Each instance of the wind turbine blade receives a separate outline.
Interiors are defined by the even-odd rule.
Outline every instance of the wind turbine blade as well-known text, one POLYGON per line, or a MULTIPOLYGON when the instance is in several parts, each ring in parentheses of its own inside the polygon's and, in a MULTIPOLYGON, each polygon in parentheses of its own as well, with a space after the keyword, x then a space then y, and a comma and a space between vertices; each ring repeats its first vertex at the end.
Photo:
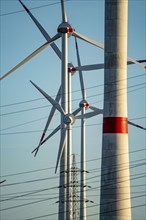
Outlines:
MULTIPOLYGON (((36 151, 35 155, 34 155, 35 157, 37 153, 41 144, 44 139, 45 135, 50 123, 53 116, 55 112, 56 108, 53 106, 52 108, 49 116, 45 127, 40 140, 38 147, 34 149, 34 151, 32 153, 35 151, 36 151)), ((59 101, 61 97, 61 85, 60 87, 56 96, 56 97, 55 101, 58 102, 59 102, 59 101)))
POLYGON ((60 34, 56 34, 52 39, 44 44, 36 50, 22 61, 13 68, 7 73, 0 78, 0 80, 4 79, 6 77, 16 70, 30 60, 34 57, 39 53, 42 51, 52 43, 59 38, 60 38, 60 34))
POLYGON ((57 160, 56 164, 55 173, 57 172, 58 165, 63 152, 66 141, 67 133, 67 127, 62 130, 60 144, 58 153, 57 160))
POLYGON ((61 106, 60 106, 58 102, 57 102, 52 98, 50 97, 52 96, 50 96, 39 87, 34 83, 31 81, 30 81, 41 94, 55 107, 62 115, 65 115, 65 113, 61 106))
POLYGON ((31 153, 33 154, 35 151, 34 158, 36 156, 39 149, 41 145, 40 146, 40 142, 39 144, 31 153))
POLYGON ((0 184, 4 183, 5 181, 6 183, 6 180, 2 180, 1 182, 0 180, 0 184))
POLYGON ((88 107, 94 111, 98 112, 100 114, 104 113, 103 112, 103 110, 93 106, 90 106, 88 107))
MULTIPOLYGON (((41 138, 40 140, 40 144, 42 142, 45 136, 47 130, 54 115, 56 108, 53 106, 50 113, 45 127, 41 138)), ((55 100, 58 104, 59 103, 61 96, 61 85, 56 96, 55 100)))
POLYGON ((75 67, 76 69, 77 70, 88 71, 100 69, 104 69, 104 64, 93 64, 91 65, 87 65, 75 67))
POLYGON ((75 116, 83 109, 79 108, 75 110, 72 114, 75 116))
MULTIPOLYGON (((142 67, 142 68, 146 68, 146 66, 143 65, 142 62, 140 62, 131 58, 128 57, 127 60, 127 64, 136 64, 142 67)), ((143 61, 144 61, 144 60, 143 59, 143 61)))
MULTIPOLYGON (((81 88, 82 94, 82 99, 84 99, 85 101, 86 97, 86 93, 84 83, 82 72, 83 71, 79 70, 79 75, 81 88)), ((78 66, 81 67, 81 63, 79 53, 77 41, 76 37, 75 36, 75 40, 76 48, 77 58, 78 66)))
MULTIPOLYGON (((104 69, 104 64, 103 63, 101 64, 97 64, 87 65, 75 67, 76 70, 88 71, 100 69, 104 69)), ((129 60, 128 62, 127 60, 127 65, 136 64, 140 65, 138 64, 142 63, 146 62, 146 60, 136 60, 136 61, 130 58, 128 58, 129 60), (134 61, 129 61, 131 60, 132 60, 134 61)), ((143 64, 142 67, 144 67, 143 64)))
POLYGON ((146 130, 146 128, 143 127, 139 125, 132 122, 128 121, 128 125, 129 124, 136 127, 141 129, 146 130))
MULTIPOLYGON (((80 39, 85 41, 98 47, 102 49, 104 49, 104 45, 96 41, 90 39, 74 31, 72 35, 80 39)), ((143 68, 146 68, 146 66, 143 65, 142 62, 139 62, 129 57, 128 56, 127 61, 131 61, 131 62, 140 66, 143 68)))
MULTIPOLYGON (((75 67, 75 69, 79 71, 80 70, 84 71, 88 71, 100 69, 104 69, 104 64, 103 63, 101 64, 97 64, 87 65, 75 67)), ((129 60, 128 62, 127 60, 127 65, 136 64, 140 65, 138 64, 142 63, 146 62, 146 60, 136 60, 136 61, 130 58, 128 58, 129 60), (134 61, 129 61, 131 60, 132 60, 134 61)), ((143 64, 142 67, 144 67, 143 64)), ((146 66, 145 67, 146 69, 146 66)))
MULTIPOLYGON (((88 71, 100 69, 104 69, 104 64, 103 63, 101 64, 97 64, 87 65, 75 67, 75 69, 79 71, 80 70, 84 71, 88 71)), ((140 65, 138 64, 142 63, 146 62, 146 60, 136 60, 136 61, 130 58, 128 58, 129 60, 128 62, 127 60, 127 65, 136 64, 140 65), (129 61, 131 60, 132 60, 134 61, 129 61)), ((141 66, 146 68, 146 66, 143 65, 141 66)))
POLYGON ((36 155, 38 151, 41 146, 42 145, 50 138, 56 133, 59 131, 61 126, 60 125, 55 129, 54 130, 46 139, 45 139, 40 143, 39 143, 38 147, 37 147, 31 152, 34 153, 35 152, 34 156, 36 156, 36 155))
MULTIPOLYGON (((146 62, 146 60, 136 60, 136 62, 141 63, 142 63, 146 62)), ((127 61, 127 65, 135 64, 135 63, 131 61, 127 61)), ((146 66, 145 67, 146 69, 146 66)))
POLYGON ((64 0, 61 0, 61 4, 62 14, 62 20, 63 22, 67 22, 67 16, 64 3, 64 0))
POLYGON ((72 35, 76 37, 89 43, 102 49, 104 49, 104 45, 96 41, 90 39, 74 31, 72 35))
POLYGON ((75 117, 75 119, 85 119, 90 118, 99 114, 102 114, 102 112, 98 111, 100 112, 96 111, 92 111, 94 112, 91 112, 81 115, 75 117))
MULTIPOLYGON (((48 42, 49 40, 50 42, 51 38, 44 28, 42 26, 38 21, 33 15, 30 11, 24 4, 21 0, 19 0, 19 1, 25 10, 31 18, 38 28, 48 42)), ((61 52, 55 43, 52 43, 51 46, 60 59, 61 59, 61 52)))
POLYGON ((141 63, 146 62, 146 60, 137 60, 137 62, 141 63))
POLYGON ((61 125, 59 125, 54 131, 41 142, 41 146, 42 145, 50 138, 61 129, 61 125))

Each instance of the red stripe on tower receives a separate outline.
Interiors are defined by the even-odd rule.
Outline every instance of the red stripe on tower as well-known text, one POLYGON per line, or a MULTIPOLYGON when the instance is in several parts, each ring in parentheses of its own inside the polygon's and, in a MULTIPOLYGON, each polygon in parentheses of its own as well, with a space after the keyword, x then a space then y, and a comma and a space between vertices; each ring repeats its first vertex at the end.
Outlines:
POLYGON ((125 134, 123 133, 127 134, 128 132, 128 121, 127 117, 104 117, 103 120, 103 133, 121 133, 125 134))

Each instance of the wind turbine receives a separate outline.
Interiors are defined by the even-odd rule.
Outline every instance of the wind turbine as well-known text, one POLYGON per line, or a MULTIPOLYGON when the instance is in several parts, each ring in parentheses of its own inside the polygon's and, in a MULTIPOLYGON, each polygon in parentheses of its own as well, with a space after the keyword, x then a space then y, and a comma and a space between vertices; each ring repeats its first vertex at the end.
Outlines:
MULTIPOLYGON (((68 173, 67 178, 68 176, 67 181, 68 180, 66 185, 67 189, 67 201, 69 205, 70 197, 69 185, 70 183, 70 166, 71 162, 70 160, 71 152, 72 146, 71 148, 72 143, 71 138, 72 124, 74 123, 74 119, 81 119, 81 183, 82 181, 81 188, 81 192, 80 199, 81 203, 80 212, 80 218, 85 220, 86 218, 86 209, 85 205, 86 197, 86 188, 85 190, 86 182, 86 162, 85 164, 86 158, 86 150, 85 135, 86 137, 85 128, 85 118, 90 118, 98 114, 102 114, 103 113, 102 109, 99 109, 90 105, 87 101, 86 98, 86 93, 84 85, 83 75, 81 70, 80 69, 79 71, 79 76, 82 94, 82 100, 79 105, 79 108, 73 113, 71 113, 71 74, 73 74, 73 69, 71 65, 70 65, 68 69, 69 71, 68 79, 69 91, 69 96, 70 96, 68 100, 69 111, 68 115, 64 115, 65 119, 64 120, 65 123, 68 122, 67 126, 68 126, 67 130, 65 132, 69 131, 68 132, 68 136, 67 165, 67 170, 66 172, 68 173), (85 114, 85 110, 89 108, 93 110, 93 111, 89 113, 85 114), (77 113, 81 111, 82 109, 82 113, 80 116, 76 116, 77 113), (70 119, 66 119, 69 115, 70 119)), ((36 154, 41 145, 42 145, 60 129, 61 129, 61 125, 59 125, 47 138, 42 141, 40 140, 38 147, 37 147, 32 151, 36 154)), ((56 167, 56 171, 57 169, 58 163, 62 153, 61 147, 63 149, 64 145, 64 141, 62 140, 65 140, 66 135, 64 132, 64 136, 60 143, 59 151, 58 156, 56 167)), ((76 38, 75 38, 78 66, 79 70, 81 66, 78 47, 76 38)), ((51 98, 45 92, 33 83, 31 82, 50 102, 51 98)), ((55 100, 51 102, 55 109, 59 104, 54 102, 55 100)), ((49 116, 50 122, 53 117, 51 113, 49 116)), ((56 100, 58 96, 58 94, 57 93, 56 100)), ((46 126, 47 125, 48 125, 48 120, 47 122, 46 126)))
MULTIPOLYGON (((75 31, 72 27, 68 22, 68 21, 64 5, 64 0, 61 0, 62 18, 62 22, 58 27, 57 31, 58 33, 51 38, 49 35, 37 20, 32 14, 29 10, 24 4, 21 0, 18 0, 22 5, 26 11, 32 19, 39 29, 47 41, 46 43, 45 43, 29 55, 23 60, 19 63, 13 68, 1 77, 0 80, 2 80, 8 76, 20 67, 26 63, 38 54, 49 46, 51 46, 54 50, 58 56, 58 57, 62 59, 61 53, 60 51, 54 43, 54 41, 55 41, 61 37, 65 36, 65 33, 68 37, 71 36, 71 35, 102 49, 104 49, 104 45, 103 44, 89 38, 75 31)), ((145 60, 143 60, 137 61, 129 57, 128 56, 127 62, 129 62, 129 64, 136 64, 141 66, 141 67, 145 68, 145 66, 140 63, 145 62, 145 60)), ((100 69, 101 67, 104 68, 104 64, 95 64, 97 67, 94 66, 93 69, 94 68, 100 69), (101 65, 100 68, 98 66, 99 65, 101 65)), ((93 70, 91 69, 87 67, 87 70, 93 70)), ((62 49, 63 50, 64 46, 62 49)))
MULTIPOLYGON (((83 188, 83 191, 84 193, 81 194, 84 199, 83 198, 83 202, 84 202, 86 198, 84 194, 85 194, 84 185, 85 186, 86 185, 84 172, 85 173, 86 172, 85 167, 85 141, 84 143, 85 137, 85 126, 84 122, 83 117, 86 117, 86 113, 85 116, 83 115, 85 106, 86 107, 88 107, 95 111, 96 109, 96 113, 94 115, 94 112, 91 112, 90 116, 87 116, 87 118, 97 115, 97 111, 100 113, 98 114, 102 113, 102 110, 98 109, 95 107, 90 106, 87 102, 86 99, 82 100, 78 109, 76 109, 72 114, 71 112, 67 113, 63 110, 60 104, 53 99, 39 87, 34 83, 31 81, 30 81, 39 92, 54 106, 54 108, 58 110, 61 114, 63 118, 63 122, 61 122, 61 124, 55 128, 53 132, 45 139, 41 143, 37 148, 35 148, 33 152, 38 150, 39 147, 43 144, 56 133, 60 130, 62 131, 61 136, 60 144, 57 159, 55 173, 56 173, 58 166, 60 160, 63 153, 63 151, 65 147, 65 142, 67 142, 67 134, 70 139, 68 139, 68 157, 67 160, 70 160, 71 152, 71 149, 69 149, 70 146, 72 146, 70 142, 71 142, 71 136, 68 135, 68 134, 72 129, 71 125, 72 127, 73 123, 74 125, 75 119, 81 119, 82 121, 82 125, 81 132, 82 130, 81 141, 81 176, 83 176, 83 183, 81 188, 83 188), (81 111, 82 109, 82 115, 78 116, 75 116, 81 111)), ((70 181, 71 183, 70 174, 70 161, 67 164, 66 172, 68 173, 67 178, 68 176, 67 181, 68 179, 66 186, 68 190, 67 194, 67 198, 66 200, 68 204, 69 208, 70 198, 70 181)), ((85 219, 87 218, 82 218, 85 219)))
POLYGON ((85 205, 86 197, 86 187, 85 189, 86 183, 86 145, 86 132, 85 121, 85 117, 87 117, 87 114, 90 114, 89 118, 90 117, 94 116, 94 115, 102 113, 102 110, 96 108, 91 106, 90 105, 87 101, 86 96, 86 92, 84 84, 83 76, 82 71, 80 68, 81 67, 81 63, 79 53, 77 41, 76 37, 75 39, 76 49, 78 66, 79 68, 79 76, 81 88, 82 95, 82 99, 79 105, 82 109, 81 120, 81 157, 80 162, 81 166, 80 168, 81 172, 80 177, 81 175, 80 195, 80 219, 86 220, 86 203, 85 205), (88 109, 89 108, 93 110, 94 111, 86 114, 85 113, 86 109, 88 109), (97 114, 94 114, 95 113, 97 114))
MULTIPOLYGON (((67 219, 70 219, 70 185, 69 185, 71 181, 70 176, 71 175, 70 170, 70 162, 71 144, 71 134, 70 132, 75 121, 76 116, 81 109, 82 108, 79 108, 72 113, 69 113, 63 109, 61 105, 53 99, 46 93, 44 91, 31 81, 31 82, 42 94, 61 114, 61 124, 46 138, 48 139, 54 135, 57 131, 61 130, 61 137, 60 142, 57 159, 56 165, 55 172, 56 173, 58 166, 58 165, 62 158, 63 152, 64 154, 65 147, 69 147, 67 149, 67 157, 68 155, 67 162, 68 160, 67 166, 64 167, 63 174, 66 174, 67 172, 67 184, 66 181, 63 185, 59 185, 65 189, 66 187, 67 189, 66 197, 63 201, 64 203, 66 202, 67 209, 66 213, 67 215, 67 219), (68 140, 67 138, 68 136, 68 140)), ((62 168, 60 163, 60 165, 60 171, 62 168)), ((37 149, 38 148, 34 149, 37 150, 37 149)), ((45 139, 44 141, 46 141, 45 139)), ((66 159, 65 157, 64 159, 66 159)), ((62 172, 61 170, 60 172, 62 172)), ((60 199, 61 201, 61 198, 60 199)))

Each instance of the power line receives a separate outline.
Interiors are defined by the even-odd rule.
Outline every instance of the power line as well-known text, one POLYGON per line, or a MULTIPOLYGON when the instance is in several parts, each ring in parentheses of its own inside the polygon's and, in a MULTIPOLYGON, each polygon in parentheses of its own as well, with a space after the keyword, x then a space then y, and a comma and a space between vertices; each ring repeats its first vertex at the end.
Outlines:
MULTIPOLYGON (((43 218, 55 215, 59 214, 57 213, 59 212, 55 213, 52 213, 40 216, 38 216, 31 218, 23 219, 26 220, 32 220, 36 219, 43 218)), ((144 204, 146 203, 142 204, 134 206, 134 205, 130 207, 132 208, 136 208, 145 206, 146 204, 144 204)), ((89 208, 98 207, 101 205, 97 204, 96 205, 88 206, 87 205, 88 210, 89 208)), ((97 214, 93 214, 87 215, 87 217, 96 216, 94 215, 99 215, 99 213, 95 213, 97 214)), ((123 208, 122 210, 126 210, 128 208, 123 208)), ((120 211, 121 209, 116 209, 118 210, 114 210, 116 211, 120 211)), ((103 214, 107 213, 108 212, 104 212, 103 214)), ((62 213, 64 212, 60 212, 58 213, 62 213)))
MULTIPOLYGON (((15 195, 24 194, 32 192, 33 191, 22 191, 24 192, 20 191, 22 192, 15 192, 11 193, 1 194, 1 198, 5 198, 15 195)), ((136 188, 135 190, 141 189, 138 187, 144 187, 146 186, 146 182, 145 184, 137 184, 133 185, 133 184, 129 187, 132 188, 136 188)), ((31 194, 31 198, 33 199, 36 199, 33 197, 40 196, 49 196, 46 194, 41 194, 35 195, 37 194, 31 194)), ((49 195, 58 195, 58 194, 57 192, 51 193, 49 191, 49 195)), ((136 191, 138 192, 132 191, 132 193, 142 193, 146 191, 136 191)), ((93 188, 91 188, 91 191, 93 191, 97 190, 97 187, 93 188)), ((93 182, 88 182, 88 184, 91 183, 97 183, 97 181, 91 181, 93 182)), ((27 198, 23 198, 23 200, 25 200, 30 199, 30 196, 28 199, 28 195, 27 198)), ((14 198, 17 200, 22 200, 21 198, 14 198)), ((123 188, 122 186, 119 188, 123 188)), ((95 195, 94 193, 93 197, 95 195)), ((92 195, 87 195, 90 196, 92 195)))
POLYGON ((22 207, 30 205, 33 205, 41 202, 45 202, 49 200, 58 199, 58 196, 57 196, 53 198, 50 198, 43 199, 36 201, 23 204, 17 205, 18 206, 13 206, 1 209, 0 210, 0 211, 4 211, 8 210, 22 207))
MULTIPOLYGON (((27 197, 31 195, 32 197, 32 195, 37 193, 37 194, 41 192, 47 191, 49 190, 58 189, 58 187, 51 187, 47 188, 38 190, 36 190, 26 193, 19 195, 19 194, 15 196, 8 198, 4 199, 4 197, 0 202, 3 202, 13 200, 24 197, 28 196, 27 197)), ((139 179, 145 177, 146 177, 146 175, 141 175, 143 176, 134 177, 137 175, 132 175, 132 178, 131 176, 130 181, 139 179)), ((86 189, 86 191, 92 191, 96 189, 98 189, 101 187, 97 186, 99 187, 89 188, 91 189, 86 189)), ((126 179, 119 181, 117 182, 120 183, 121 183, 126 181, 126 179)), ((106 185, 106 186, 110 186, 114 183, 109 183, 107 184, 106 185)), ((52 199, 57 197, 51 197, 52 199)), ((97 184, 99 181, 96 181, 97 184)), ((94 182, 93 180, 92 183, 94 182)))
MULTIPOLYGON (((60 4, 60 0, 59 2, 52 3, 40 6, 33 7, 28 10, 31 10, 29 11, 38 9, 48 7, 55 5, 60 4)), ((20 13, 25 12, 25 10, 21 10, 17 11, 6 13, 0 15, 2 18, 2 16, 6 16, 20 13)), ((69 1, 70 0, 65 0, 65 2, 69 1)))
MULTIPOLYGON (((13 103, 2 105, 0 106, 1 108, 8 107, 12 106, 17 105, 28 103, 38 101, 46 99, 44 98, 35 98, 37 99, 33 99, 19 102, 13 103)), ((129 80, 136 78, 142 77, 145 76, 145 72, 144 74, 134 76, 130 77, 129 77, 126 79, 114 81, 112 82, 115 83, 122 81, 129 80)), ((86 88, 86 90, 89 90, 101 87, 105 86, 103 85, 105 84, 101 84, 92 86, 86 88)), ((80 89, 72 91, 71 90, 71 94, 77 93, 83 91, 80 89)), ((56 96, 57 95, 51 95, 52 98, 56 96)))
MULTIPOLYGON (((34 110, 46 107, 50 106, 52 105, 46 105, 48 106, 37 107, 29 109, 17 111, 16 112, 12 112, 1 114, 0 116, 4 116, 13 114, 20 113, 32 110, 34 110)), ((104 95, 102 94, 104 93, 90 96, 87 97, 89 98, 101 95, 104 95)), ((128 92, 128 93, 133 92, 137 90, 138 90, 140 89, 138 88, 139 89, 135 89, 133 90, 128 92)), ((72 101, 77 101, 81 99, 75 99, 72 101)), ((143 84, 135 85, 138 86, 144 84, 146 84, 146 83, 141 83, 143 84)), ((146 87, 142 87, 142 88, 139 88, 141 89, 145 88, 146 87)), ((122 89, 118 89, 120 90, 124 90, 124 88, 122 89)), ((130 87, 134 87, 136 86, 132 86, 130 87)), ((96 102, 97 103, 100 101, 96 102)))
MULTIPOLYGON (((0 176, 0 178, 3 178, 15 176, 28 174, 33 173, 40 172, 52 169, 55 169, 55 166, 51 167, 39 169, 27 171, 16 173, 5 175, 0 176)), ((142 149, 131 151, 128 153, 131 154, 140 152, 145 151, 145 148, 142 148, 142 149)), ((101 156, 100 158, 89 159, 85 161, 87 163, 99 160, 101 160, 101 156)), ((107 158, 111 157, 110 158, 115 156, 115 155, 111 156, 108 156, 103 158, 107 158)), ((80 162, 75 162, 78 164, 80 164, 80 162)), ((116 156, 120 155, 121 155, 123 154, 119 154, 116 156)))
MULTIPOLYGON (((57 1, 57 2, 44 5, 34 7, 30 8, 29 7, 29 11, 30 11, 42 8, 49 7, 55 5, 60 4, 60 1, 57 1)), ((17 10, 19 11, 7 12, 9 13, 0 14, 1 17, 6 16, 7 16, 20 13, 25 12, 25 10, 17 10)), ((89 0, 71 0, 73 1, 83 1, 81 2, 85 1, 83 2, 88 2, 89 0)), ((91 2, 98 1, 96 0, 91 0, 89 1, 91 2)), ((71 1, 69 0, 64 0, 64 2, 66 2, 71 1)), ((51 0, 53 1, 55 0, 51 0)))
MULTIPOLYGON (((5 116, 14 114, 21 113, 33 110, 37 110, 41 108, 44 108, 52 106, 53 105, 48 104, 50 105, 41 106, 29 109, 21 110, 13 112, 5 113, 1 114, 0 116, 5 116)), ((88 98, 97 97, 105 94, 103 92, 101 93, 88 96, 87 95, 87 100, 88 98)), ((141 83, 127 87, 127 89, 139 86, 146 85, 145 81, 144 83, 141 83)), ((78 101, 82 99, 80 98, 75 98, 77 99, 73 99, 72 102, 78 101)), ((118 89, 118 91, 121 91, 126 89, 124 88, 120 89, 118 89)), ((116 90, 111 91, 113 92, 116 91, 116 90)), ((135 91, 134 89, 133 91, 135 91)), ((120 95, 122 95, 121 93, 120 95)))
POLYGON ((41 121, 47 118, 47 116, 43 117, 42 117, 38 119, 33 120, 19 124, 5 128, 0 130, 1 131, 9 130, 10 129, 18 127, 29 124, 39 121, 41 121))
MULTIPOLYGON (((1 131, 3 131, 18 127, 29 124, 39 121, 41 121, 47 118, 49 116, 44 116, 46 117, 42 117, 34 120, 28 121, 24 123, 19 124, 5 128, 0 130, 1 131)), ((133 120, 138 120, 146 118, 144 117, 138 117, 140 118, 129 119, 130 121, 133 120)), ((48 129, 48 131, 52 131, 54 129, 49 128, 51 129, 48 129)), ((88 124, 87 126, 92 126, 88 124)), ((58 115, 58 114, 59 113, 55 114, 58 115)), ((3 135, 5 134, 0 134, 3 135)), ((41 131, 43 131, 42 129, 41 131)))
MULTIPOLYGON (((40 190, 35 190, 26 194, 20 195, 6 199, 1 200, 1 202, 4 201, 9 201, 10 200, 19 198, 30 195, 44 191, 48 190, 57 189, 57 187, 50 187, 52 188, 47 188, 40 190)), ((112 185, 114 183, 108 183, 106 186, 112 185)), ((129 179, 131 180, 138 179, 136 178, 138 177, 134 177, 134 178, 129 179)), ((119 181, 118 183, 125 182, 125 180, 121 180, 123 181, 119 181)), ((52 197, 49 199, 56 199, 56 197, 52 197)), ((43 201, 49 200, 47 199, 43 199, 43 201)), ((97 188, 101 188, 99 187, 96 187, 93 189, 97 188)), ((93 188, 89 189, 91 192, 92 189, 93 188)), ((2 210, 8 210, 6 209, 8 208, 4 209, 2 210)), ((139 178, 142 178, 143 176, 142 177, 140 176, 139 178)), ((134 174, 133 176, 135 176, 134 174)), ((146 176, 145 174, 144 176, 146 176)), ((16 208, 15 206, 14 208, 16 208)), ((1 209, 0 211, 2 211, 1 209)))
MULTIPOLYGON (((44 181, 49 180, 56 179, 59 177, 57 176, 52 176, 54 177, 47 178, 35 179, 27 181, 19 182, 18 182, 7 184, 2 185, 1 187, 16 186, 16 185, 25 184, 36 182, 44 181)), ((142 166, 146 164, 146 163, 139 163, 135 165, 130 165, 130 169, 136 168, 142 166)), ((129 169, 129 167, 127 167, 127 163, 125 167, 122 163, 121 166, 118 171, 121 171, 129 169)), ((89 181, 88 180, 96 178, 101 176, 100 173, 99 175, 95 175, 91 177, 89 177, 85 180, 89 181)), ((94 175, 97 171, 99 174, 99 170, 98 169, 95 173, 95 171, 91 173, 94 173, 94 175)), ((113 170, 115 171, 111 171, 111 173, 115 173, 117 171, 113 170)), ((136 161, 131 161, 130 164, 134 163, 136 161)), ((115 168, 116 166, 117 165, 113 165, 112 168, 115 168)), ((138 161, 142 161, 142 158, 141 160, 137 160, 136 162, 138 161)), ((136 178, 142 178, 140 177, 142 176, 138 177, 136 178)), ((143 177, 146 176, 146 175, 143 175, 143 177)), ((138 174, 134 174, 134 176, 136 175, 138 174)), ((103 176, 106 175, 105 173, 103 176)), ((146 160, 144 159, 143 159, 144 161, 146 160)), ((106 167, 105 170, 106 172, 106 167)), ((2 199, 1 201, 3 201, 2 199)), ((57 189, 57 186, 56 187, 57 189)))
MULTIPOLYGON (((33 194, 35 195, 31 195, 31 197, 29 196, 26 197, 28 198, 17 198, 13 200, 18 201, 25 201, 34 200, 32 201, 38 200, 42 200, 46 198, 43 198, 47 196, 46 200, 47 198, 48 200, 48 194, 37 194, 39 195, 33 194)), ((88 194, 88 197, 95 197, 100 196, 99 190, 98 191, 99 194, 95 194, 95 190, 96 191, 98 190, 94 188, 89 192, 94 194, 88 194)), ((145 192, 144 188, 143 190, 139 191, 132 191, 131 195, 132 194, 144 194, 145 192)), ((50 197, 50 199, 54 199, 58 198, 58 194, 57 192, 55 193, 49 193, 49 197, 51 195, 56 195, 56 197, 54 196, 55 197, 50 197)), ((131 186, 131 188, 135 187, 134 188, 141 186, 144 186, 142 187, 146 186, 146 184, 141 185, 137 184, 139 185, 131 186)), ((8 194, 6 197, 6 195, 2 195, 1 197, 8 198, 10 198, 11 194, 12 193, 8 194)), ((111 193, 106 193, 106 195, 111 195, 111 193)), ((124 187, 120 187, 120 189, 122 188, 124 187)), ((15 193, 13 194, 17 194, 19 193, 15 193)), ((127 194, 126 192, 125 194, 127 194)))
MULTIPOLYGON (((38 203, 43 202, 50 200, 56 199, 59 197, 57 196, 55 197, 54 197, 43 199, 36 201, 23 204, 17 205, 18 206, 13 206, 1 209, 0 211, 5 211, 11 209, 19 208, 24 206, 31 205, 38 203)), ((146 194, 142 194, 144 195, 134 196, 130 198, 133 199, 144 197, 146 196, 146 194)), ((115 199, 114 203, 116 201, 115 199)), ((112 201, 111 203, 113 203, 112 201)), ((98 203, 97 205, 99 205, 98 203)), ((96 206, 95 204, 94 206, 96 206)))
MULTIPOLYGON (((16 130, 16 132, 2 133, 0 135, 14 135, 23 134, 36 133, 44 131, 42 130, 30 130, 26 131, 21 131, 17 132, 16 130)), ((95 123, 93 124, 94 123, 86 125, 86 127, 100 126, 103 124, 101 123, 95 123)), ((145 119, 146 117, 140 117, 131 119, 129 120, 138 120, 145 119)), ((80 125, 76 126, 73 126, 73 129, 80 128, 80 125)), ((52 128, 48 129, 48 131, 52 131, 55 129, 50 129, 52 128)))
MULTIPOLYGON (((43 191, 46 191, 54 189, 52 188, 54 187, 50 188, 52 187, 38 190, 30 191, 26 193, 27 192, 23 192, 23 194, 19 193, 16 193, 19 195, 15 196, 6 198, 4 197, 5 195, 3 196, 4 198, 0 201, 2 202, 6 202, 12 200, 16 200, 21 198, 28 197, 25 199, 24 199, 21 201, 25 200, 29 200, 28 196, 40 196, 40 193, 39 195, 35 195, 43 191)), ((97 187, 92 188, 94 187, 88 189, 87 187, 86 191, 91 193, 93 191, 98 190, 99 192, 100 188, 98 185, 97 187)), ((141 186, 145 187, 146 185, 144 184, 136 184, 138 185, 131 186, 131 188, 141 186)), ((55 199, 58 197, 58 193, 54 193, 53 195, 57 195, 57 197, 56 196, 52 197, 49 198, 51 199, 55 199)), ((130 179, 132 181, 135 180, 133 181, 137 180, 137 176, 136 178, 135 175, 133 175, 134 177, 130 179)), ((135 192, 136 191, 132 192, 132 194, 135 193, 133 194, 137 193, 141 193, 139 194, 143 193, 143 191, 135 192)), ((93 181, 90 183, 97 183, 100 181, 93 181)), ((141 178, 145 177, 145 175, 144 175, 142 176, 138 177, 141 178)), ((125 180, 121 181, 117 182, 119 183, 124 182, 125 180)), ((107 184, 107 186, 109 186, 112 184, 107 184)), ((53 188, 56 189, 58 189, 58 187, 53 188)), ((123 188, 122 186, 118 188, 123 188)), ((46 194, 43 195, 47 196, 46 194)), ((7 195, 8 197, 9 195, 9 194, 7 195)), ((76 191, 79 192, 81 191, 76 191)), ((95 191, 94 194, 95 196, 95 191)), ((90 196, 92 196, 91 194, 90 196)), ((34 201, 34 197, 33 198, 34 201)), ((49 194, 50 196, 50 193, 49 194)))
POLYGON ((34 194, 41 192, 47 191, 50 190, 56 189, 59 187, 50 187, 48 188, 37 190, 32 191, 28 193, 16 196, 3 200, 0 201, 2 202, 12 200, 18 198, 23 197, 34 194))
MULTIPOLYGON (((2 209, 1 210, 1 211, 5 211, 9 209, 13 209, 29 205, 32 205, 37 203, 44 202, 51 199, 51 200, 54 199, 59 198, 57 197, 50 197, 52 198, 47 198, 43 199, 33 202, 26 203, 24 204, 20 204, 16 206, 9 207, 2 209)), ((144 194, 140 195, 131 197, 132 200, 135 199, 143 197, 145 197, 146 195, 144 194)), ((87 208, 91 208, 92 206, 92 208, 96 206, 99 206, 99 204, 95 204, 97 205, 88 206, 87 208)), ((34 217, 36 218, 40 218, 44 216, 39 216, 41 217, 34 217)), ((56 214, 55 213, 53 214, 49 214, 49 216, 52 215, 56 214)), ((117 200, 110 202, 112 203, 116 201, 117 200)), ((134 206, 134 207, 138 207, 136 206, 134 206)), ((125 198, 124 200, 126 200, 125 198)), ((123 201, 122 199, 121 201, 123 201)), ((133 209, 133 205, 132 207, 133 209)), ((32 217, 31 219, 33 219, 32 217)))

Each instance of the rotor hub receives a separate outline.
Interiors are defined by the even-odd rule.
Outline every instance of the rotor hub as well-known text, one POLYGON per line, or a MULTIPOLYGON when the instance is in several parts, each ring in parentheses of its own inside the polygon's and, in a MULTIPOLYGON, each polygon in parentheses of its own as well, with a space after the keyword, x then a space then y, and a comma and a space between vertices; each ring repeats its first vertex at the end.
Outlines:
POLYGON ((76 68, 74 67, 72 63, 68 63, 68 73, 71 73, 71 75, 74 75, 75 71, 76 73, 76 68))
POLYGON ((57 30, 58 32, 63 34, 68 33, 69 37, 74 31, 74 30, 68 22, 64 22, 59 25, 57 30))
POLYGON ((80 108, 84 108, 87 109, 91 106, 90 105, 86 100, 82 100, 79 105, 80 108))
POLYGON ((73 114, 69 114, 65 115, 65 116, 63 120, 66 125, 72 124, 70 125, 74 124, 75 120, 75 118, 73 114))

